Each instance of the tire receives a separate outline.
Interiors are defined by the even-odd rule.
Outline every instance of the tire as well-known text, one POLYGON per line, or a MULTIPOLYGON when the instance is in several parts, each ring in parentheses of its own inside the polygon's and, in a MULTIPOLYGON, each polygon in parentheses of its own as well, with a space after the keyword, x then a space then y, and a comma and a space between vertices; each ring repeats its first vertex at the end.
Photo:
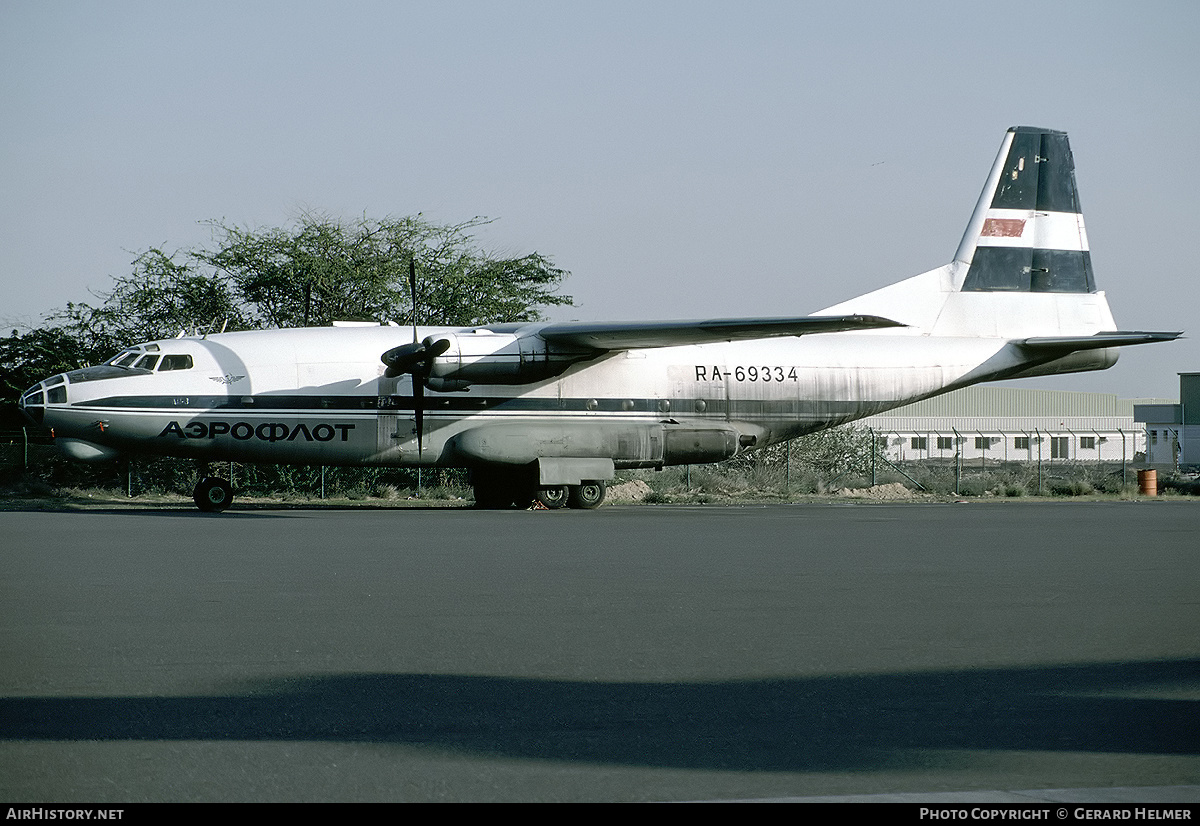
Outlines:
POLYGON ((579 509, 595 509, 603 502, 606 494, 606 484, 601 481, 585 481, 580 485, 570 487, 570 506, 579 509))
POLYGON ((536 497, 547 509, 559 509, 567 506, 569 501, 570 495, 568 487, 564 485, 562 486, 556 486, 539 488, 536 493, 536 497))
POLYGON ((220 512, 228 508, 233 499, 233 490, 230 483, 222 479, 214 477, 205 477, 198 482, 193 492, 193 499, 197 507, 203 512, 220 512))

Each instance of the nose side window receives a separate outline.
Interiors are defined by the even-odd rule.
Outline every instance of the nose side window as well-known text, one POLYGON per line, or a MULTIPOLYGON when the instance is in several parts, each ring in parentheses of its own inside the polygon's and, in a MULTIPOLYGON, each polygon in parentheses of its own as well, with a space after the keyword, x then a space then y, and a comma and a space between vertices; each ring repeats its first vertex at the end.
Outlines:
POLYGON ((193 361, 191 355, 164 355, 159 366, 159 371, 180 370, 191 369, 193 365, 193 361))
POLYGON ((147 355, 138 361, 136 366, 139 368, 149 370, 153 370, 160 357, 157 355, 147 355))

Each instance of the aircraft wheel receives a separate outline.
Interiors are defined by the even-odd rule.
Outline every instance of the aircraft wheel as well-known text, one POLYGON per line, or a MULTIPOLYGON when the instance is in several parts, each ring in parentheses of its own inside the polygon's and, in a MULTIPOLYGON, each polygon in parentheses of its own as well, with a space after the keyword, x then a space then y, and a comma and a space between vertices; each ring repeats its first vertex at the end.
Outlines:
POLYGON ((536 493, 536 498, 549 509, 559 509, 567 506, 569 499, 569 488, 565 486, 556 486, 539 488, 536 493))
POLYGON ((598 507, 604 500, 606 492, 606 486, 604 482, 584 482, 582 485, 570 487, 570 504, 572 508, 587 509, 593 509, 598 507))
POLYGON ((201 511, 210 512, 220 512, 228 508, 233 499, 233 490, 230 483, 222 479, 214 477, 204 477, 197 484, 193 492, 193 498, 196 505, 201 511))

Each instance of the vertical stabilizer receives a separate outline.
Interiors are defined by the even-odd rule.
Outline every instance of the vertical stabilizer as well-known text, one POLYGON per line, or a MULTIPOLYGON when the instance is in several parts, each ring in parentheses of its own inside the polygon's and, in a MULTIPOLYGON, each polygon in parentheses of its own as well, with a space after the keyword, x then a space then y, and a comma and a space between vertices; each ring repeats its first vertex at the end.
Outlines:
POLYGON ((1092 293, 1096 291, 1086 233, 1076 185, 1073 159, 1066 132, 1030 127, 1014 127, 1009 129, 954 259, 960 283, 954 285, 965 292, 1092 293))

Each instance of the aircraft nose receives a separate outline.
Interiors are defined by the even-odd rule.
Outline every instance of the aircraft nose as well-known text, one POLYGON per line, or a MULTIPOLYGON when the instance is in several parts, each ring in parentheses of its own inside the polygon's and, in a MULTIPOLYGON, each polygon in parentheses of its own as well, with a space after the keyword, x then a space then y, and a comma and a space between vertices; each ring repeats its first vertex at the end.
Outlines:
POLYGON ((36 425, 40 426, 44 425, 46 404, 54 404, 65 403, 67 398, 66 377, 60 374, 37 384, 26 390, 18 400, 18 407, 24 415, 36 425))
POLYGON ((18 402, 18 406, 22 413, 36 425, 41 426, 44 420, 44 407, 45 403, 44 388, 41 382, 23 392, 18 402))

